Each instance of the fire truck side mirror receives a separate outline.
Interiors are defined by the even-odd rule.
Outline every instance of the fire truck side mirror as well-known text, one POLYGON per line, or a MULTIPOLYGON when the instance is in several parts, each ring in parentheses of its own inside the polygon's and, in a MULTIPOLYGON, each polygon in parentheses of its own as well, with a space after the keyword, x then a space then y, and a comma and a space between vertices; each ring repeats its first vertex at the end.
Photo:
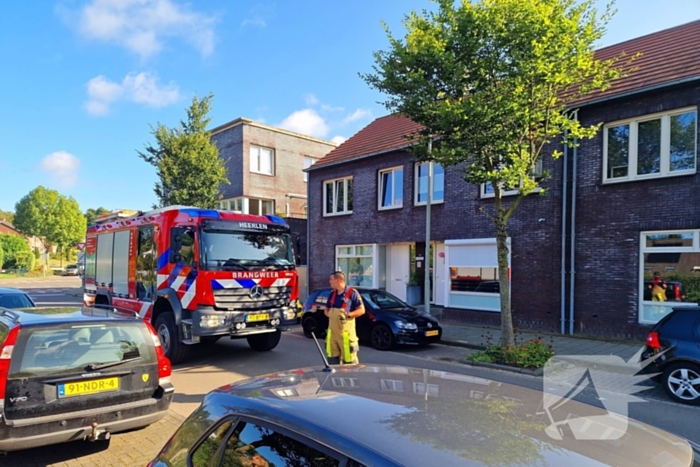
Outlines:
POLYGON ((171 253, 169 258, 169 262, 173 263, 177 263, 181 261, 181 256, 179 252, 182 247, 182 236, 184 229, 181 227, 172 227, 170 231, 170 249, 171 253))

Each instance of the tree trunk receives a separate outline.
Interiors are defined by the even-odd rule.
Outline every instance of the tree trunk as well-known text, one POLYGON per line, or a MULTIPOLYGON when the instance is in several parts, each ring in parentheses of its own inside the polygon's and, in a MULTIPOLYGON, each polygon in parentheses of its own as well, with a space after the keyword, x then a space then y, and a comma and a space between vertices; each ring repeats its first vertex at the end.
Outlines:
POLYGON ((515 345, 514 333, 511 309, 510 277, 508 263, 508 258, 509 248, 507 242, 507 232, 506 228, 507 220, 502 209, 497 209, 496 216, 494 220, 496 229, 497 251, 500 292, 501 320, 501 346, 510 346, 515 345))

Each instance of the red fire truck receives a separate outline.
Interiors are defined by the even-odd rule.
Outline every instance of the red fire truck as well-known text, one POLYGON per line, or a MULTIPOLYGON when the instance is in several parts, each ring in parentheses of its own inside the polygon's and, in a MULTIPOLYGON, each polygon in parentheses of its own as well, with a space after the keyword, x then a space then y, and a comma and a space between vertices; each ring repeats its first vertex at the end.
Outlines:
POLYGON ((256 216, 237 213, 177 206, 173 206, 148 212, 120 211, 101 216, 87 231, 84 299, 87 305, 109 305, 130 309, 153 324, 157 331, 166 354, 174 364, 186 358, 193 344, 214 342, 223 336, 246 338, 250 347, 263 352, 275 348, 286 325, 295 322, 298 303, 298 282, 289 226, 278 216, 256 216))

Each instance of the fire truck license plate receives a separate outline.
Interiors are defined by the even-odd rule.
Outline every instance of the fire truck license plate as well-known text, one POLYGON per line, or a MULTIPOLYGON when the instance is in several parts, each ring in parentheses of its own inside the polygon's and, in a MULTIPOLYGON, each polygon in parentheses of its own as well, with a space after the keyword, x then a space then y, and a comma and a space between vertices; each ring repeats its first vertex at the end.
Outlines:
POLYGON ((429 330, 431 331, 426 331, 425 334, 428 337, 435 336, 439 334, 439 331, 437 330, 429 330))
POLYGON ((84 381, 58 384, 58 396, 59 398, 83 395, 110 391, 119 390, 119 377, 114 377, 112 378, 108 378, 86 381, 84 381))
POLYGON ((265 313, 260 313, 262 314, 255 314, 247 315, 246 317, 246 321, 249 322, 265 321, 269 320, 269 314, 265 313))

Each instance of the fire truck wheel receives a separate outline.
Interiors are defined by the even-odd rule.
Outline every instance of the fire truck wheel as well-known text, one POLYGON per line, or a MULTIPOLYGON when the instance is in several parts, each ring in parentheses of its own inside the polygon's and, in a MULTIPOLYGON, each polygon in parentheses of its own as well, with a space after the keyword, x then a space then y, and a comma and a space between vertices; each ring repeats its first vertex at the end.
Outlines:
POLYGON ((189 353, 190 347, 180 342, 175 323, 174 315, 170 312, 166 312, 159 315, 155 322, 155 327, 165 354, 170 360, 172 364, 176 364, 185 360, 189 353))
POLYGON ((277 330, 274 332, 268 333, 255 335, 247 337, 248 344, 253 350, 260 351, 268 351, 274 349, 278 344, 280 340, 281 334, 281 330, 277 330))

